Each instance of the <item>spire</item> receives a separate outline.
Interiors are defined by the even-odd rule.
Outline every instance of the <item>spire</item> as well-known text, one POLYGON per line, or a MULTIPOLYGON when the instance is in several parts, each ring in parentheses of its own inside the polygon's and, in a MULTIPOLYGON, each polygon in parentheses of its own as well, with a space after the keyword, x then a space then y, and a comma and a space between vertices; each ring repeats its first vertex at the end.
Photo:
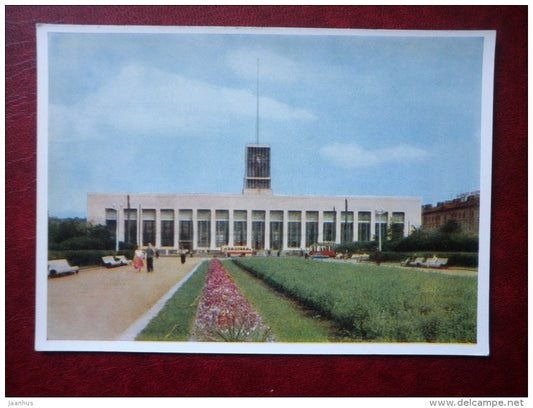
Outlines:
POLYGON ((256 144, 259 144, 259 57, 257 60, 256 85, 256 144))

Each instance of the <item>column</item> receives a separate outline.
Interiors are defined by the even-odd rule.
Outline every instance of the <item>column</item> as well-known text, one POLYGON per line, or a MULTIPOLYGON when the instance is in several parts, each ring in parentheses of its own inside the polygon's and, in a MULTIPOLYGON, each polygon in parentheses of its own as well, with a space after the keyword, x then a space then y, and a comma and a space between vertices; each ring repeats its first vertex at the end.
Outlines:
POLYGON ((198 235, 197 231, 198 229, 198 218, 197 209, 193 207, 192 212, 192 242, 193 251, 198 249, 197 241, 198 235))
POLYGON ((143 245, 142 239, 143 235, 143 223, 142 208, 140 204, 139 205, 137 211, 137 243, 141 248, 143 245))
POLYGON ((120 243, 120 241, 124 242, 125 240, 124 225, 124 210, 121 206, 117 206, 117 224, 118 228, 117 233, 117 238, 120 243))
POLYGON ((377 242, 378 237, 376 236, 375 235, 376 226, 375 225, 376 221, 376 217, 375 210, 370 210, 370 238, 369 236, 370 241, 374 241, 375 239, 377 242))
POLYGON ((265 210, 265 250, 270 250, 270 210, 265 210))
POLYGON ((210 209, 210 249, 212 250, 216 249, 216 209, 210 209))
POLYGON ((317 239, 318 243, 322 243, 323 241, 323 210, 320 210, 318 216, 318 237, 317 239))
POLYGON ((161 220, 161 209, 156 207, 155 212, 155 240, 154 244, 155 248, 160 248, 161 246, 161 235, 162 231, 161 220))
POLYGON ((252 248, 252 210, 248 209, 246 211, 246 220, 247 218, 246 225, 246 247, 248 248, 252 248))
POLYGON ((288 245, 288 212, 287 210, 283 210, 283 222, 282 241, 282 250, 287 250, 288 248, 287 243, 288 245))
POLYGON ((229 247, 233 247, 234 245, 234 209, 229 209, 229 234, 228 245, 229 247))
POLYGON ((340 209, 336 209, 335 214, 335 243, 340 245, 341 241, 341 217, 342 213, 340 209))
POLYGON ((180 224, 179 213, 179 208, 175 206, 174 211, 174 246, 175 250, 180 248, 179 237, 179 228, 180 224))
POLYGON ((354 242, 359 240, 358 231, 359 233, 359 214, 358 216, 359 211, 356 209, 354 209, 353 212, 353 235, 352 239, 354 242))
POLYGON ((306 222, 307 224, 306 211, 304 210, 303 209, 300 213, 301 220, 300 245, 301 250, 305 250, 306 244, 306 222))

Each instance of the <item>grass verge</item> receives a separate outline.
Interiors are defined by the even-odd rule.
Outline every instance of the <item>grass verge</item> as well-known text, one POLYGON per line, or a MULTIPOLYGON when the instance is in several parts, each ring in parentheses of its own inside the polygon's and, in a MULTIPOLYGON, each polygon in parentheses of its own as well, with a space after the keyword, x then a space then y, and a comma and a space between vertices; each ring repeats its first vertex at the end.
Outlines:
POLYGON ((272 331, 274 338, 279 342, 328 342, 328 337, 330 330, 330 324, 311 316, 294 302, 275 291, 259 279, 251 275, 236 265, 231 261, 223 261, 223 266, 239 288, 245 297, 259 314, 272 331))
POLYGON ((137 337, 136 340, 143 341, 188 341, 198 306, 198 301, 201 295, 208 269, 208 262, 204 262, 197 270, 165 305, 158 315, 153 319, 137 337))

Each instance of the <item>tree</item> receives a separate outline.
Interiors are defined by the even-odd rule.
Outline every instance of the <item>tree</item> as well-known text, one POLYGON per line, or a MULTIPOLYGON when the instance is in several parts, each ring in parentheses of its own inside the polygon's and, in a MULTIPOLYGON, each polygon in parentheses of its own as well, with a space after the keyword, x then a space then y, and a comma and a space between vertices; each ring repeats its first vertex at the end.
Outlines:
POLYGON ((113 249, 115 245, 114 239, 109 231, 104 226, 100 225, 92 226, 85 219, 73 218, 64 219, 54 218, 49 218, 49 249, 56 250, 78 250, 101 249, 113 249))
POLYGON ((445 221, 445 222, 439 229, 439 233, 446 235, 459 234, 462 232, 462 228, 460 223, 457 220, 453 219, 449 219, 445 221))

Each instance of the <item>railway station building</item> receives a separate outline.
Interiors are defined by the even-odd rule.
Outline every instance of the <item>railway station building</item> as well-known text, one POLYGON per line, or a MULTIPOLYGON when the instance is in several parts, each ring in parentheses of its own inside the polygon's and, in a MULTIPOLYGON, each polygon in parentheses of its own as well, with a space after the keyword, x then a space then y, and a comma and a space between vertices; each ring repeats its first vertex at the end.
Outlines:
POLYGON ((399 237, 407 236, 413 228, 421 226, 421 198, 411 197, 321 196, 293 196, 275 195, 272 190, 270 172, 271 161, 270 146, 263 144, 247 144, 245 154, 245 174, 242 194, 157 194, 89 193, 87 198, 88 220, 93 225, 105 225, 118 241, 144 246, 151 243, 164 254, 171 254, 183 249, 198 252, 219 251, 226 247, 243 246, 258 252, 280 251, 284 252, 309 250, 316 244, 338 244, 359 241, 370 241, 391 233, 399 237))

